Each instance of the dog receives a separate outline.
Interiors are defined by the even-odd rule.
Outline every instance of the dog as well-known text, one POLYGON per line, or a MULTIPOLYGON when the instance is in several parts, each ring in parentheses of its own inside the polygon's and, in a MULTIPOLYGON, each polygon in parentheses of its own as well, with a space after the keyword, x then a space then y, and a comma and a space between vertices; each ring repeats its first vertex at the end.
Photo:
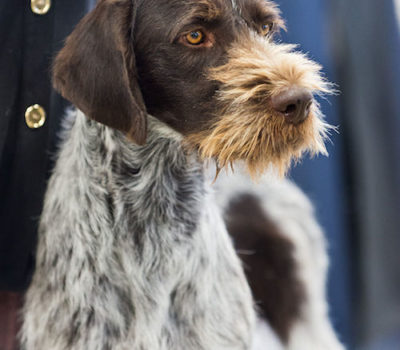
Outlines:
MULTIPOLYGON (((78 108, 68 113, 66 131, 55 168, 49 182, 40 223, 35 273, 27 293, 23 312, 22 347, 27 350, 66 349, 111 350, 240 350, 251 349, 255 335, 256 314, 251 293, 240 261, 234 249, 219 207, 204 173, 204 165, 209 158, 215 161, 217 172, 241 162, 253 178, 260 178, 262 173, 272 166, 283 175, 291 164, 305 153, 326 153, 324 143, 329 127, 323 120, 313 95, 330 92, 330 85, 320 74, 321 68, 292 46, 274 42, 273 34, 285 25, 274 2, 259 0, 100 0, 93 11, 78 24, 55 59, 53 70, 53 83, 56 89, 78 108)), ((304 343, 314 346, 290 345, 291 326, 280 337, 294 349, 341 349, 328 324, 329 339, 307 339, 304 343)), ((271 327, 279 328, 271 317, 271 327)), ((293 312, 293 319, 302 313, 293 312)))

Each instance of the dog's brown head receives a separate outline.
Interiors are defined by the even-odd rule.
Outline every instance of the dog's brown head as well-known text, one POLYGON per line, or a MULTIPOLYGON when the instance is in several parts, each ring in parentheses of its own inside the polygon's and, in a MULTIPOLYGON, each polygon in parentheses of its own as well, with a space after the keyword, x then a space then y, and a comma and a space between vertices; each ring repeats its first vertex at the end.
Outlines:
POLYGON ((256 174, 272 164, 284 172, 293 159, 300 157, 304 151, 325 153, 324 140, 327 125, 322 122, 317 104, 313 99, 313 94, 329 92, 329 86, 320 75, 320 67, 295 50, 293 46, 273 43, 273 34, 284 26, 274 2, 263 0, 100 0, 95 9, 80 22, 55 60, 53 78, 55 87, 90 118, 122 131, 137 144, 144 144, 146 137, 146 117, 148 112, 184 135, 187 144, 197 149, 203 158, 215 158, 221 168, 237 160, 245 160, 251 173, 256 174))

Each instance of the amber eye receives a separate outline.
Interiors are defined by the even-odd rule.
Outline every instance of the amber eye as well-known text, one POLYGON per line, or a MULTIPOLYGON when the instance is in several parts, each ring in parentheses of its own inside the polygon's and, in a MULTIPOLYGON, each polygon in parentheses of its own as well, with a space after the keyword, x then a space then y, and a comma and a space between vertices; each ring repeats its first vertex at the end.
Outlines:
POLYGON ((197 45, 201 44, 204 40, 204 35, 202 31, 198 30, 190 32, 186 35, 186 39, 189 44, 193 45, 197 45))
POLYGON ((264 36, 268 36, 272 31, 273 27, 273 23, 266 23, 261 26, 261 34, 264 36))

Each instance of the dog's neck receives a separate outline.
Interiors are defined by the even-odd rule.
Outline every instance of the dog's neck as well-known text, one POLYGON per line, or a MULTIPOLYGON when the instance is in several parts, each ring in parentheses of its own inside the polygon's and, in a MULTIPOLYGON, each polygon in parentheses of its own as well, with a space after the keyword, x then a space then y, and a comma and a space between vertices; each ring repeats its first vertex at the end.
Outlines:
POLYGON ((74 112, 77 116, 65 140, 48 186, 43 213, 41 217, 36 270, 30 293, 27 312, 37 324, 44 317, 48 325, 53 323, 57 326, 52 334, 64 335, 62 340, 50 336, 46 327, 41 327, 39 335, 31 328, 33 341, 42 336, 44 346, 36 346, 37 349, 52 349, 54 344, 62 344, 57 348, 71 348, 77 338, 77 348, 86 343, 90 349, 110 348, 161 349, 171 348, 188 349, 192 348, 211 349, 216 343, 218 349, 246 349, 250 339, 253 314, 250 294, 237 257, 234 252, 218 209, 206 189, 202 165, 195 156, 184 152, 179 137, 150 117, 148 141, 144 146, 133 145, 123 134, 88 119, 81 113, 74 112), (227 324, 222 333, 217 329, 221 318, 227 324), (90 338, 79 338, 75 327, 80 331, 90 338), (51 300, 44 308, 39 307, 51 300))
POLYGON ((76 117, 67 135, 55 169, 53 177, 71 177, 81 182, 79 190, 85 196, 90 199, 97 190, 93 185, 98 184, 108 192, 104 194, 115 225, 120 225, 125 219, 119 216, 121 212, 127 217, 135 221, 135 225, 149 223, 160 225, 175 223, 184 223, 185 229, 192 231, 197 223, 199 211, 205 190, 203 167, 194 154, 190 154, 182 147, 180 135, 153 117, 149 116, 149 129, 147 141, 144 146, 138 146, 129 141, 123 134, 89 119, 79 111, 74 113, 76 117))

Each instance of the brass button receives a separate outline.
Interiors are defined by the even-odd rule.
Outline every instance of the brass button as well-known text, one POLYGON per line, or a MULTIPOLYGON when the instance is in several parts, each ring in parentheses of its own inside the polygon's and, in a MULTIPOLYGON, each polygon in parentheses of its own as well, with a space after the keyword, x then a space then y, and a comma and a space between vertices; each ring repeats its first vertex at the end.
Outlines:
POLYGON ((26 123, 28 127, 33 129, 40 128, 45 123, 46 117, 46 113, 44 109, 40 105, 36 104, 27 108, 26 112, 25 113, 25 117, 26 123))
POLYGON ((39 15, 43 15, 47 13, 50 9, 51 5, 51 0, 31 0, 31 8, 34 13, 39 15))

